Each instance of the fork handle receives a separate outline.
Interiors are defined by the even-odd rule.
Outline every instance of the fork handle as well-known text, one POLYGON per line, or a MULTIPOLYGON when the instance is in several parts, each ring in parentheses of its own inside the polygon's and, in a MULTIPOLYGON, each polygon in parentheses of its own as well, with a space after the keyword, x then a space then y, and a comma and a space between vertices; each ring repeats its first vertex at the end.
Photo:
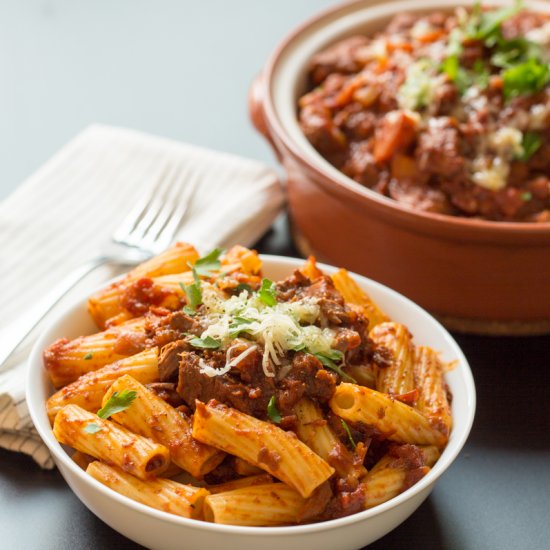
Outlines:
POLYGON ((81 280, 85 276, 98 267, 108 262, 110 258, 101 256, 93 259, 81 265, 64 278, 61 282, 32 306, 22 315, 4 329, 1 334, 0 359, 0 368, 24 339, 55 305, 59 302, 61 298, 81 280))

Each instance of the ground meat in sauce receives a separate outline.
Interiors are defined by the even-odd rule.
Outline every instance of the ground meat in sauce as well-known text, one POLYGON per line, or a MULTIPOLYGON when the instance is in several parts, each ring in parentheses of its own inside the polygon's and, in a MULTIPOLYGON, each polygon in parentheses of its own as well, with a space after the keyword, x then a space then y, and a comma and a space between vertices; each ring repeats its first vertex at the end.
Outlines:
MULTIPOLYGON (((465 71, 486 71, 485 80, 472 78, 464 90, 440 67, 450 54, 448 45, 452 31, 461 28, 460 18, 471 17, 463 10, 454 14, 437 13, 425 16, 402 13, 395 16, 385 30, 372 37, 354 36, 332 45, 314 56, 310 63, 310 89, 299 101, 299 122, 308 140, 330 162, 356 181, 412 208, 435 213, 505 221, 546 222, 550 217, 550 84, 539 91, 521 93, 516 97, 504 98, 502 70, 493 59, 499 48, 480 39, 462 38, 459 64, 465 71), (429 98, 412 104, 406 87, 416 66, 429 76, 429 82, 424 82, 429 98), (534 136, 539 146, 529 157, 522 158, 525 137, 534 136)), ((522 11, 502 22, 501 29, 502 39, 528 38, 539 48, 541 63, 550 58, 550 33, 539 32, 550 25, 550 16, 522 11)))
POLYGON ((177 393, 176 388, 176 384, 173 383, 158 382, 152 383, 146 385, 147 389, 151 391, 158 397, 162 399, 171 406, 175 408, 179 407, 184 404, 181 396, 177 393))

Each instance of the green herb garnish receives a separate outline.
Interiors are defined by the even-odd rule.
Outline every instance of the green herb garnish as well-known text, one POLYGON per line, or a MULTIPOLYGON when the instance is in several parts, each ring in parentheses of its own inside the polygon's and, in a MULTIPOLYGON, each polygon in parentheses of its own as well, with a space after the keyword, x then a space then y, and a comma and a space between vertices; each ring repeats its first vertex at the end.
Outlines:
POLYGON ((504 7, 499 9, 484 11, 479 2, 474 5, 471 15, 466 25, 465 32, 466 38, 472 40, 480 40, 486 42, 490 47, 501 34, 501 26, 503 22, 517 14, 522 8, 522 1, 517 1, 513 7, 504 7))
POLYGON ((237 337, 240 333, 245 332, 250 329, 250 325, 254 322, 254 320, 242 317, 236 316, 238 317, 234 317, 229 327, 229 336, 233 338, 237 337))
POLYGON ((192 317, 196 315, 197 314, 196 309, 194 309, 191 307, 187 305, 182 308, 182 310, 183 312, 192 317))
POLYGON ((127 409, 137 397, 137 392, 134 390, 129 390, 125 389, 119 394, 116 390, 111 396, 109 400, 105 404, 97 413, 100 418, 107 419, 112 415, 127 409))
POLYGON ((350 382, 356 383, 356 380, 343 371, 341 367, 335 363, 343 361, 344 356, 343 353, 337 350, 332 350, 332 349, 328 352, 324 352, 312 353, 323 365, 325 367, 339 374, 341 378, 350 382))
POLYGON ((88 352, 83 358, 85 360, 91 360, 93 358, 93 354, 92 352, 88 352))
POLYGON ((503 93, 506 100, 525 94, 531 94, 540 91, 550 80, 550 68, 539 60, 532 58, 522 63, 514 66, 503 71, 502 75, 504 83, 503 93))
POLYGON ((351 431, 347 423, 342 419, 340 419, 343 428, 346 432, 350 443, 353 449, 356 450, 357 445, 356 444, 351 433, 351 431))
POLYGON ((539 149, 542 143, 540 136, 536 133, 532 132, 527 132, 523 135, 522 144, 523 151, 521 154, 516 156, 516 160, 523 162, 527 162, 539 149))
POLYGON ((95 423, 88 423, 83 429, 83 431, 90 434, 94 434, 102 430, 100 426, 95 423))
POLYGON ((191 266, 194 280, 194 284, 186 285, 181 282, 179 284, 186 296, 187 304, 189 310, 194 312, 198 306, 202 303, 202 295, 200 278, 194 266, 191 266))
POLYGON ((270 398, 267 408, 267 413, 272 422, 279 425, 282 419, 281 415, 276 405, 276 399, 274 395, 270 398))
POLYGON ((206 277, 211 277, 214 271, 218 271, 221 267, 221 263, 219 258, 222 253, 221 249, 216 248, 206 255, 200 258, 195 262, 194 267, 198 275, 206 277))
POLYGON ((291 348, 289 348, 293 351, 298 352, 306 350, 306 345, 302 343, 303 344, 299 344, 291 348))
POLYGON ((217 349, 221 346, 221 342, 215 339, 210 336, 206 336, 205 338, 193 337, 189 342, 193 347, 205 349, 217 349))
POLYGON ((521 199, 526 202, 532 200, 533 196, 531 192, 527 191, 521 194, 521 199))
POLYGON ((522 37, 512 39, 508 40, 503 38, 498 41, 494 52, 491 57, 491 63, 493 66, 505 69, 526 61, 531 58, 540 58, 540 46, 522 37))
POLYGON ((277 302, 276 297, 276 287, 274 282, 268 279, 264 278, 262 281, 261 287, 258 293, 259 299, 266 305, 271 307, 275 306, 277 302))

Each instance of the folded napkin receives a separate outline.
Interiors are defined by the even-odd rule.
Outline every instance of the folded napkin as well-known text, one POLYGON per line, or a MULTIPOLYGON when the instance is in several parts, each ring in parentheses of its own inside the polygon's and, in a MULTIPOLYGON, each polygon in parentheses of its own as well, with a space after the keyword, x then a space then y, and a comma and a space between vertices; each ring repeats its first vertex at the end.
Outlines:
MULTIPOLYGON (((276 173, 258 162, 124 129, 94 125, 80 134, 0 204, 0 347, 3 343, 2 329, 70 272, 101 249, 136 200, 157 184, 163 171, 181 167, 184 185, 193 185, 195 190, 179 232, 175 239, 195 243, 203 248, 236 244, 251 245, 269 228, 284 204, 284 194, 276 173)), ((0 370, 0 447, 30 455, 44 468, 54 468, 51 456, 35 430, 25 403, 25 361, 33 341, 48 321, 47 316, 0 370)), ((84 279, 51 313, 78 295, 84 295, 121 271, 111 266, 103 266, 84 279)))

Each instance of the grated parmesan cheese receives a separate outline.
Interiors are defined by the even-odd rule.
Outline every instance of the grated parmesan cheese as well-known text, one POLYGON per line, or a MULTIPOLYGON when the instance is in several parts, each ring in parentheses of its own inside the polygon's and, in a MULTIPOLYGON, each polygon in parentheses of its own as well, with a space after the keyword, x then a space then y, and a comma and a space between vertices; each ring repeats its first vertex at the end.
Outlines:
POLYGON ((489 190, 496 191, 503 189, 506 185, 510 170, 510 166, 508 162, 500 157, 496 156, 490 164, 485 157, 476 158, 472 164, 474 171, 472 175, 472 180, 479 186, 489 190))
POLYGON ((488 142, 491 148, 496 152, 498 156, 509 159, 519 156, 523 154, 523 148, 522 144, 523 136, 522 132, 515 128, 507 126, 499 129, 488 136, 488 142))
POLYGON ((529 115, 529 129, 534 130, 545 130, 548 126, 548 122, 550 115, 550 110, 548 106, 543 104, 535 104, 530 108, 529 115))
MULTIPOLYGON (((244 291, 240 295, 224 300, 222 294, 211 285, 204 283, 203 288, 203 303, 207 310, 205 321, 208 326, 200 338, 212 337, 226 345, 234 339, 236 327, 243 329, 249 339, 263 345, 262 367, 266 376, 275 377, 274 366, 282 366, 282 358, 288 350, 308 348, 312 353, 329 352, 334 342, 335 332, 331 329, 314 326, 320 315, 320 308, 315 299, 307 298, 293 302, 283 302, 268 307, 259 298, 244 291)), ((226 373, 232 366, 227 363, 223 369, 212 371, 205 368, 204 372, 210 376, 226 373)))
POLYGON ((435 76, 432 62, 426 59, 421 59, 408 67, 404 84, 399 89, 397 95, 398 104, 401 109, 405 109, 413 111, 428 105, 434 100, 437 90, 445 79, 444 75, 435 76))

